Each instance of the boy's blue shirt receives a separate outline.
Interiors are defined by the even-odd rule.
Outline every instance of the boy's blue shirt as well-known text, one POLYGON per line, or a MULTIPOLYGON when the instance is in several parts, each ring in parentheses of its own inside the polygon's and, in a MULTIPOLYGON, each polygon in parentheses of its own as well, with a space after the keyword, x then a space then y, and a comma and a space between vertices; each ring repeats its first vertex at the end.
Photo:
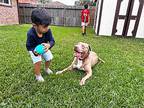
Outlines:
POLYGON ((27 38, 26 47, 28 51, 34 51, 35 47, 40 44, 42 43, 46 43, 49 42, 50 44, 50 50, 54 45, 55 41, 53 37, 52 33, 50 29, 45 33, 44 33, 42 37, 38 37, 35 29, 33 27, 31 28, 30 29, 27 33, 27 38))

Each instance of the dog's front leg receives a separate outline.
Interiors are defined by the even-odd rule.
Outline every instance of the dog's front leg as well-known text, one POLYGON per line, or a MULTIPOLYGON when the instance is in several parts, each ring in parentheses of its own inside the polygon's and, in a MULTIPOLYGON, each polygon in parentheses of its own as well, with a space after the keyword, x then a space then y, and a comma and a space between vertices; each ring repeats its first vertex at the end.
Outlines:
POLYGON ((86 66, 84 67, 86 74, 86 76, 85 76, 81 79, 80 84, 81 86, 84 85, 86 80, 92 76, 92 71, 91 66, 86 66))
POLYGON ((56 74, 60 74, 68 70, 72 70, 73 68, 73 66, 76 60, 76 58, 74 58, 74 59, 70 66, 69 66, 61 71, 56 72, 56 74))

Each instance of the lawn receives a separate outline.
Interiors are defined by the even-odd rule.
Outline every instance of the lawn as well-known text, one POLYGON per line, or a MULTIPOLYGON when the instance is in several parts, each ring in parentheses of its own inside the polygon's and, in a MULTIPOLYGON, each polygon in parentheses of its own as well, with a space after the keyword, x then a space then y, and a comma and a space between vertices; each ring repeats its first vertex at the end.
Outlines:
POLYGON ((144 107, 144 39, 129 39, 119 38, 113 37, 95 36, 94 32, 92 28, 88 28, 88 36, 86 37, 81 36, 81 31, 79 27, 59 27, 53 26, 51 27, 56 43, 52 50, 54 57, 51 67, 51 69, 55 72, 64 68, 70 64, 73 58, 73 45, 80 41, 85 42, 91 45, 93 51, 95 51, 105 62, 105 64, 102 63, 97 65, 93 68, 93 76, 87 81, 85 86, 80 86, 79 83, 80 78, 85 74, 81 71, 67 72, 61 75, 46 75, 44 72, 44 65, 42 65, 41 69, 45 82, 41 83, 36 82, 33 72, 33 65, 30 57, 27 51, 25 46, 26 40, 26 33, 30 26, 31 25, 15 25, 13 26, 1 26, 0 29, 0 94, 0 107, 3 108, 31 108, 29 107, 36 108, 93 108, 122 108, 120 107, 129 108, 140 108, 144 107))

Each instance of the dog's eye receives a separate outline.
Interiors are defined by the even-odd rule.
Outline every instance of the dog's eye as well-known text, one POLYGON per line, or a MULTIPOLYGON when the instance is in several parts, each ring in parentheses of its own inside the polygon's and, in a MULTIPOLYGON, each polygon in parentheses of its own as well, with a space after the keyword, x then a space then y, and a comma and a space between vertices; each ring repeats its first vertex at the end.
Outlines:
POLYGON ((84 49, 86 47, 82 45, 82 49, 84 49))
POLYGON ((85 52, 81 52, 81 54, 85 54, 85 52))
POLYGON ((86 47, 82 44, 81 47, 82 48, 86 47))

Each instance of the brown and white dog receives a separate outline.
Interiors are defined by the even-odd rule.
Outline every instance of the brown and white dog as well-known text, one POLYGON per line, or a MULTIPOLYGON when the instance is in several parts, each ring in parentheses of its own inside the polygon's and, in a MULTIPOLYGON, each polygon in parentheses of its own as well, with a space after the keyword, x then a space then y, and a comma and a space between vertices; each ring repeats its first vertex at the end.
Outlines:
POLYGON ((89 45, 87 43, 79 42, 78 44, 74 46, 74 56, 75 56, 73 61, 70 66, 69 66, 61 71, 56 72, 56 74, 60 74, 68 70, 77 69, 82 70, 86 72, 86 75, 81 79, 80 84, 80 85, 84 85, 86 80, 90 77, 92 76, 92 67, 100 61, 104 62, 103 60, 99 58, 95 52, 91 51, 91 49, 89 45))

